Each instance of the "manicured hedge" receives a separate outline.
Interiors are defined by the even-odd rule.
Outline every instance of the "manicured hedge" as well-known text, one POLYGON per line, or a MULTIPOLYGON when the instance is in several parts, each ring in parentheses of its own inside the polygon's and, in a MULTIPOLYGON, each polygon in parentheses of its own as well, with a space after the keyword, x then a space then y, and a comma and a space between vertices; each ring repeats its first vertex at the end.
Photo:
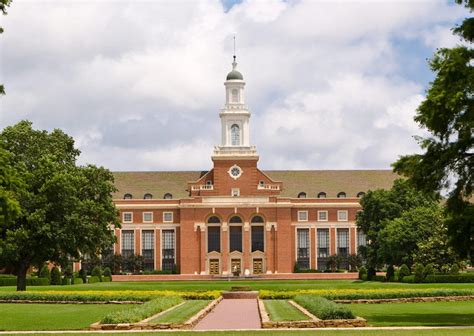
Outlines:
POLYGON ((110 276, 103 276, 102 278, 102 282, 110 282, 112 281, 112 277, 110 276))
POLYGON ((74 285, 79 284, 83 284, 83 279, 81 278, 74 278, 73 283, 74 285))
MULTIPOLYGON (((49 279, 45 278, 27 278, 26 281, 26 285, 29 286, 45 286, 49 285, 49 279)), ((12 276, 14 277, 0 277, 0 286, 15 286, 17 285, 17 281, 16 277, 12 276)))
POLYGON ((96 283, 100 282, 100 281, 99 277, 95 276, 91 276, 87 278, 87 282, 90 283, 96 283))
POLYGON ((180 297, 176 296, 168 296, 166 297, 160 297, 147 302, 142 305, 137 306, 133 308, 117 311, 109 314, 104 317, 101 321, 102 324, 107 324, 130 323, 138 322, 148 317, 152 316, 165 310, 182 302, 184 300, 180 297))
POLYGON ((415 281, 415 275, 407 275, 409 276, 404 276, 401 280, 401 282, 408 283, 414 283, 415 281))
POLYGON ((425 283, 474 283, 474 274, 466 273, 462 273, 460 274, 445 274, 427 275, 425 279, 424 280, 425 283))
POLYGON ((322 297, 313 295, 298 295, 293 298, 295 302, 307 309, 310 312, 317 317, 323 320, 338 319, 351 319, 355 318, 355 317, 351 310, 346 306, 339 304, 337 304, 322 297))

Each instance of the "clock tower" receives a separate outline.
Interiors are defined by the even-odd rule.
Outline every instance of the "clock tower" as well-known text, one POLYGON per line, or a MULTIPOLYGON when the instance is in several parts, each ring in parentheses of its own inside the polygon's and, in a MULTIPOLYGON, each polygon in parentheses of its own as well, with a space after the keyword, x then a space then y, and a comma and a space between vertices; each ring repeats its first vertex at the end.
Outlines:
POLYGON ((232 71, 228 73, 224 83, 225 89, 225 103, 219 114, 221 123, 221 144, 214 147, 212 158, 214 168, 196 181, 190 183, 190 196, 220 196, 245 197, 275 195, 280 194, 282 183, 273 181, 257 168, 258 156, 255 146, 250 144, 250 118, 251 114, 245 102, 245 82, 243 76, 237 69, 236 56, 233 56, 232 71))

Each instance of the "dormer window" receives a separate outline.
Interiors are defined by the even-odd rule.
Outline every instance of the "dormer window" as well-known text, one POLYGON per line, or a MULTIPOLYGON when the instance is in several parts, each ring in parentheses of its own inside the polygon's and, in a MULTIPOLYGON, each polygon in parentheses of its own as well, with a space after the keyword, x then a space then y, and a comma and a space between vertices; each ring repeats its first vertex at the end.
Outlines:
POLYGON ((126 193, 125 195, 124 193, 123 199, 132 199, 133 198, 132 194, 128 193, 126 193))
POLYGON ((145 194, 144 195, 144 199, 152 199, 153 198, 152 194, 148 193, 147 193, 145 194))
POLYGON ((168 193, 165 193, 164 197, 162 198, 167 199, 172 199, 173 198, 172 194, 168 193))
POLYGON ((357 198, 362 198, 365 194, 365 192, 361 192, 357 193, 357 198))
POLYGON ((317 198, 326 198, 327 196, 325 192, 320 192, 319 194, 318 192, 317 198))
POLYGON ((337 198, 346 198, 346 193, 344 192, 340 192, 337 194, 337 198))
POLYGON ((233 124, 231 127, 231 142, 232 146, 239 146, 240 144, 240 128, 237 124, 233 124))
POLYGON ((304 192, 300 192, 297 197, 300 198, 306 198, 306 193, 304 192))

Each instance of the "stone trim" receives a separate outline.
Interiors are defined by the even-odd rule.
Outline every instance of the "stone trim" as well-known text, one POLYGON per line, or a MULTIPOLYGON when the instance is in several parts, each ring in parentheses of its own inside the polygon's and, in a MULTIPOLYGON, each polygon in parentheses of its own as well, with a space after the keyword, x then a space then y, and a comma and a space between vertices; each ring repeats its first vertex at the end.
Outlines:
POLYGON ((292 300, 288 300, 289 303, 293 306, 299 310, 309 318, 310 320, 315 321, 320 321, 320 319, 315 316, 303 307, 298 304, 294 301, 292 300))
POLYGON ((158 317, 167 313, 172 310, 173 310, 178 307, 183 305, 186 301, 184 301, 179 304, 171 307, 163 311, 149 317, 139 322, 140 323, 146 323, 158 317))

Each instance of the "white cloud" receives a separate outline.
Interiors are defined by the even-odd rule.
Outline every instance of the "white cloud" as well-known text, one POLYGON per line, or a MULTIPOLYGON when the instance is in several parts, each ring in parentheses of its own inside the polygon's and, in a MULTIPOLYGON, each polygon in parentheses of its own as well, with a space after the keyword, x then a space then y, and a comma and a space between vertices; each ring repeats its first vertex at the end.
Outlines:
MULTIPOLYGON (((412 119, 427 83, 420 83, 401 71, 407 66, 398 57, 401 48, 399 40, 422 44, 431 49, 453 44, 449 29, 467 13, 461 6, 453 6, 440 1, 412 2, 381 2, 247 1, 234 6, 227 13, 218 0, 161 2, 153 1, 63 1, 14 2, 4 20, 5 34, 0 38, 2 79, 6 85, 7 95, 1 101, 0 128, 26 118, 34 121, 36 127, 50 129, 58 126, 75 137, 82 152, 81 162, 93 162, 118 170, 209 169, 212 145, 219 142, 219 110, 224 100, 223 80, 230 69, 233 36, 236 32, 239 68, 247 81, 247 99, 253 114, 251 123, 253 142, 259 150, 262 169, 280 168, 388 168, 398 155, 415 151, 418 147, 410 135, 420 132, 412 119)), ((414 55, 413 63, 422 63, 429 55, 414 55)))

